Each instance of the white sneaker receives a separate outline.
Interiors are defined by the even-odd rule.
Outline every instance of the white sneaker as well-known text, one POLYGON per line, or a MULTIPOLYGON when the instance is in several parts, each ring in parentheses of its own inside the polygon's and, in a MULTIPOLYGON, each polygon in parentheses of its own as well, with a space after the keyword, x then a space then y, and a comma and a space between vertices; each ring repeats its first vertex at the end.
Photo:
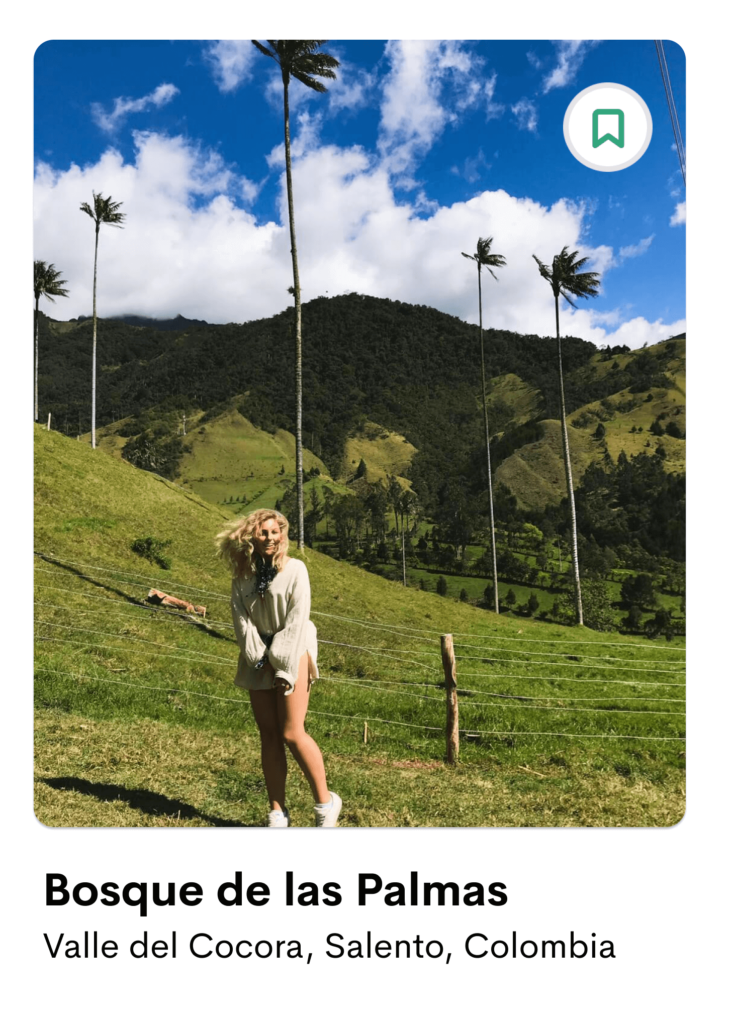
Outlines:
POLYGON ((286 810, 270 810, 268 817, 268 827, 273 828, 284 828, 289 826, 289 812, 286 810))
POLYGON ((342 799, 332 790, 330 794, 331 798, 328 804, 316 804, 314 808, 315 814, 315 827, 337 827, 337 823, 338 817, 342 808, 342 799))

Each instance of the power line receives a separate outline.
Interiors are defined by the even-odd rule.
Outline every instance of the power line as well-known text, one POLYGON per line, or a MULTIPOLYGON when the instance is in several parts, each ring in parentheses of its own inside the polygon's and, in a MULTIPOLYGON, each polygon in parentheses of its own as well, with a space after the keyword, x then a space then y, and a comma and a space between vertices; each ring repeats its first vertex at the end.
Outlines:
POLYGON ((684 144, 670 80, 669 72, 662 40, 654 40, 668 105, 680 168, 684 184, 686 187, 686 161, 684 144))

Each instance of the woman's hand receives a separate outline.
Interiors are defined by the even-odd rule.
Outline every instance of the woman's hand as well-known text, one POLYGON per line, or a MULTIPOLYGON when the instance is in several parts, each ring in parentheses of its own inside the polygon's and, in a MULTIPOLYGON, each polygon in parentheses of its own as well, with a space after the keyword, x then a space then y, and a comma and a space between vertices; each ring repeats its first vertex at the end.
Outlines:
POLYGON ((279 676, 276 676, 274 682, 275 688, 284 694, 284 696, 288 696, 294 692, 295 688, 295 683, 290 683, 285 679, 279 676))

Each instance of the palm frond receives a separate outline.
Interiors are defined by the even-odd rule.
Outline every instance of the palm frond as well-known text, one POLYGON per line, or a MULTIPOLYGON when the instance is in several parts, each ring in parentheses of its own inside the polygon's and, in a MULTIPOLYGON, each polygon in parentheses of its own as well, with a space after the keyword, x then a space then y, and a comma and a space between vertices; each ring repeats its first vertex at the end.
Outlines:
POLYGON ((533 257, 538 265, 539 271, 542 277, 547 281, 552 282, 552 272, 549 267, 545 264, 534 254, 533 257))
POLYGON ((471 255, 464 253, 461 254, 466 257, 473 260, 477 263, 479 268, 484 267, 488 268, 492 276, 497 280, 496 276, 490 268, 493 267, 502 267, 506 265, 506 260, 504 256, 490 251, 493 241, 493 237, 485 238, 479 237, 476 248, 475 254, 471 255))
POLYGON ((301 82, 301 83, 319 93, 323 93, 327 91, 327 89, 325 85, 308 75, 298 71, 293 70, 291 73, 293 78, 301 82))
POLYGON ((481 265, 488 267, 502 267, 506 265, 506 261, 503 255, 495 253, 491 253, 491 248, 493 241, 493 237, 488 238, 479 238, 478 241, 476 254, 481 265))
POLYGON ((93 207, 86 203, 80 204, 80 210, 88 214, 95 222, 98 228, 102 223, 121 228, 127 214, 119 212, 123 202, 113 200, 110 196, 105 199, 102 194, 93 191, 93 207))
POLYGON ((46 297, 51 301, 55 301, 54 296, 68 297, 68 290, 63 287, 68 281, 60 279, 61 271, 56 270, 53 264, 46 264, 45 261, 35 260, 34 265, 34 298, 46 297))
POLYGON ((255 40, 251 41, 261 53, 275 60, 281 70, 283 79, 287 82, 291 76, 309 88, 321 93, 327 91, 326 86, 317 78, 336 79, 335 69, 341 65, 338 59, 329 54, 323 52, 319 49, 328 40, 268 40, 268 47, 255 40))
POLYGON ((276 53, 256 40, 251 40, 254 46, 263 54, 271 58, 276 59, 276 53))
POLYGON ((583 297, 596 296, 599 292, 600 274, 593 272, 585 272, 571 277, 564 282, 563 288, 578 297, 583 297))
POLYGON ((560 253, 554 256, 551 269, 534 256, 541 274, 551 285, 555 296, 562 295, 571 306, 577 308, 569 295, 581 298, 586 298, 595 296, 599 293, 600 277, 599 273, 586 271, 580 272, 582 267, 592 259, 588 256, 579 258, 579 251, 569 252, 566 245, 560 253))

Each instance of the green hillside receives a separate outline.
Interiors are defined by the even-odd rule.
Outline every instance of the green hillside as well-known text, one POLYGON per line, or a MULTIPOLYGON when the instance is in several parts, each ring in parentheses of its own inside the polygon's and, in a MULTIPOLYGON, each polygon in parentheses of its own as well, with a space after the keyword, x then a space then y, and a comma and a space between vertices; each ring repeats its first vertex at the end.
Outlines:
MULTIPOLYGON (((307 302, 303 314, 304 442, 321 473, 348 482, 363 458, 368 483, 396 475, 415 492, 430 522, 450 521, 452 493, 459 491, 480 510, 484 504, 483 434, 476 327, 432 308, 354 294, 307 302)), ((117 321, 99 322, 98 424, 124 436, 102 442, 118 449, 132 437, 168 445, 153 467, 174 479, 187 479, 203 495, 218 501, 242 495, 242 449, 245 477, 265 495, 267 459, 288 469, 288 434, 294 431, 293 375, 281 369, 292 362, 292 311, 288 309, 274 317, 244 324, 216 325, 186 322, 180 331, 117 321), (180 461, 177 436, 183 415, 211 420, 209 441, 180 461), (246 436, 235 437, 240 421, 212 426, 216 417, 234 411, 270 438, 255 459, 257 466, 246 465, 246 436)), ((588 466, 661 449, 665 472, 684 472, 685 426, 685 337, 630 352, 624 345, 600 350, 583 340, 566 336, 563 340, 566 404, 573 435, 576 485, 588 466)), ((491 378, 490 421, 495 445, 494 471, 523 509, 540 514, 547 502, 555 506, 563 496, 558 438, 559 393, 555 339, 489 329, 484 334, 491 378)), ((42 317, 40 344, 41 421, 50 410, 56 427, 72 437, 89 429, 89 321, 64 324, 42 317)), ((275 480, 266 498, 268 502, 279 491, 275 480)))
MULTIPOLYGON (((601 398, 586 403, 570 413, 568 430, 574 482, 578 485, 590 464, 603 462, 608 456, 616 463, 621 452, 630 457, 646 452, 653 453, 662 445, 665 472, 685 474, 686 397, 685 392, 685 341, 684 337, 633 352, 617 353, 611 361, 603 351, 595 354, 586 366, 574 373, 572 381, 577 391, 605 391, 601 398), (663 366, 663 374, 648 374, 645 382, 632 370, 650 359, 663 366), (612 385, 631 379, 632 383, 616 391, 611 390, 612 385), (678 428, 678 437, 666 433, 671 423, 678 428), (595 437, 601 424, 603 437, 595 437), (639 387, 647 382, 647 389, 639 387)), ((496 479, 507 486, 523 509, 541 510, 548 504, 557 504, 566 494, 559 420, 539 420, 542 436, 516 448, 497 468, 496 479)), ((539 406, 536 393, 513 374, 493 381, 492 401, 505 418, 511 409, 510 425, 525 423, 539 406)))
POLYGON ((385 484, 388 477, 395 476, 405 490, 412 486, 409 477, 410 466, 417 449, 402 436, 368 420, 363 426, 359 428, 346 440, 344 452, 344 475, 346 479, 353 477, 363 459, 366 467, 364 478, 368 483, 378 483, 385 484))
MULTIPOLYGON (((677 641, 652 643, 494 615, 463 603, 403 587, 308 549, 305 553, 313 588, 313 618, 319 630, 321 679, 314 687, 308 726, 323 747, 331 784, 344 796, 344 825, 671 825, 680 819, 684 807, 683 650, 677 641), (444 700, 438 639, 445 632, 455 633, 463 733, 460 764, 454 769, 444 765, 444 700)), ((245 697, 231 685, 237 653, 228 616, 228 577, 214 555, 212 539, 224 520, 222 509, 172 482, 51 431, 36 429, 36 814, 47 825, 243 826, 264 824, 266 805, 256 734, 245 697), (150 608, 144 601, 150 585, 207 606, 206 621, 150 608), (170 569, 161 569, 130 550, 134 541, 147 536, 166 542, 170 569)), ((310 825, 310 798, 297 771, 291 772, 293 824, 310 825)))
MULTIPOLYGON (((566 494, 566 483, 560 420, 542 420, 540 424, 543 436, 538 440, 523 446, 498 466, 495 476, 496 481, 505 485, 516 498, 520 508, 541 509, 548 505, 557 505, 566 494)), ((602 458, 604 454, 588 435, 568 426, 568 431, 573 479, 579 481, 588 467, 592 462, 602 458)))

